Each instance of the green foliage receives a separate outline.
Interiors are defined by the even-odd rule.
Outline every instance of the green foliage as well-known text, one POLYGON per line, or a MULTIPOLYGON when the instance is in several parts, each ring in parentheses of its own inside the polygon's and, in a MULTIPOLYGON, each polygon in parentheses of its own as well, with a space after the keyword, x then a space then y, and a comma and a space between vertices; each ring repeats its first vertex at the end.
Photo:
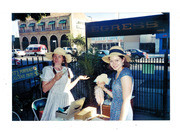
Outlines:
POLYGON ((41 18, 44 16, 48 16, 51 14, 49 13, 12 13, 12 20, 15 21, 13 20, 18 20, 18 19, 22 21, 26 21, 26 18, 30 16, 35 20, 38 22, 40 22, 41 18))
POLYGON ((79 34, 74 40, 73 42, 77 45, 82 46, 84 47, 86 43, 85 42, 85 37, 83 37, 79 34))
POLYGON ((80 65, 80 66, 84 71, 85 74, 89 76, 92 76, 94 73, 94 64, 93 59, 94 61, 94 56, 90 54, 85 54, 84 58, 78 61, 80 65))
POLYGON ((69 34, 71 33, 67 34, 67 40, 69 44, 70 42, 70 44, 72 48, 73 44, 74 39, 73 34, 69 34))
POLYGON ((78 59, 78 61, 79 65, 82 70, 84 74, 90 77, 90 79, 86 81, 86 86, 87 84, 86 88, 88 89, 88 97, 89 95, 88 100, 91 105, 92 104, 94 97, 94 89, 95 83, 93 82, 97 76, 98 75, 101 73, 101 63, 100 58, 96 55, 91 54, 87 53, 86 54, 80 57, 80 59, 78 59))
POLYGON ((85 37, 82 37, 80 33, 75 39, 73 36, 73 34, 67 34, 68 41, 71 45, 72 47, 74 43, 75 44, 78 46, 81 46, 84 50, 85 48, 86 42, 85 41, 85 37))

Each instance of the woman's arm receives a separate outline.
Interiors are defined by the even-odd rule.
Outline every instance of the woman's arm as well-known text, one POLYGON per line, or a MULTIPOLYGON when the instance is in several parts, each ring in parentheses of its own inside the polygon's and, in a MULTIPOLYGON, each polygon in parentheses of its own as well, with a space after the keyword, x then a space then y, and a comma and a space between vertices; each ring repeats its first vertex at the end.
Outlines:
POLYGON ((98 87, 102 88, 102 90, 108 94, 112 99, 113 97, 113 95, 111 91, 110 91, 106 88, 105 87, 105 82, 98 82, 96 83, 98 87))
POLYGON ((54 86, 55 82, 61 78, 63 74, 64 73, 60 72, 58 73, 57 73, 51 81, 42 81, 42 86, 44 94, 45 93, 48 91, 54 86))
POLYGON ((103 90, 104 91, 112 98, 113 98, 113 95, 111 91, 104 87, 103 90))
POLYGON ((120 119, 121 120, 126 120, 127 115, 129 110, 131 97, 132 89, 132 78, 129 76, 125 76, 121 78, 122 91, 123 95, 123 102, 121 110, 120 119))
POLYGON ((90 78, 89 77, 80 75, 78 78, 77 78, 72 82, 68 85, 68 89, 71 90, 73 87, 74 89, 74 87, 78 82, 78 81, 82 80, 86 80, 90 78))

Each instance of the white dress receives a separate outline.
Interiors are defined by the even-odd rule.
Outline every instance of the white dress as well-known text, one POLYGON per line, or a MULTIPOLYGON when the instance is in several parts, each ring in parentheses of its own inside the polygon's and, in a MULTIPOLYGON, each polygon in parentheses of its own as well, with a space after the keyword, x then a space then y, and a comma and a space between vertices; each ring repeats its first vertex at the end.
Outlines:
MULTIPOLYGON (((74 98, 72 94, 69 89, 67 89, 68 84, 72 83, 71 82, 71 78, 73 78, 73 74, 70 68, 68 68, 70 74, 70 78, 68 78, 68 71, 66 71, 62 77, 58 80, 50 90, 48 94, 48 96, 45 108, 44 109, 43 114, 41 119, 42 121, 49 120, 56 120, 55 113, 58 109, 58 107, 60 107, 62 108, 71 104, 74 100, 74 98)), ((47 66, 43 68, 42 73, 40 77, 41 77, 42 81, 50 81, 54 78, 55 74, 53 72, 53 67, 51 66, 47 66)), ((55 70, 57 71, 55 72, 61 72, 59 71, 55 70)), ((63 66, 63 68, 67 68, 63 66)))

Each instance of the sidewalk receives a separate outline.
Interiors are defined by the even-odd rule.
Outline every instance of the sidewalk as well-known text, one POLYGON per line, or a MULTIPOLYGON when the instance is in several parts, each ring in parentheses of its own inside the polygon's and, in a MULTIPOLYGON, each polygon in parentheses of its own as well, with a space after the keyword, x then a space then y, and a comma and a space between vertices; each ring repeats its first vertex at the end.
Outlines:
POLYGON ((142 112, 134 111, 133 116, 133 120, 165 120, 161 117, 158 117, 154 115, 142 112))

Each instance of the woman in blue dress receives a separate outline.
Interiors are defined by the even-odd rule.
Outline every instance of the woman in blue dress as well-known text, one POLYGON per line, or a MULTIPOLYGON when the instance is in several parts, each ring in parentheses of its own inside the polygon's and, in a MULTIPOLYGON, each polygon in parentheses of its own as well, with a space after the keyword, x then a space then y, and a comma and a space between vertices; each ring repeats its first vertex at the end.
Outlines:
POLYGON ((113 46, 109 51, 110 54, 108 55, 103 57, 102 59, 104 62, 109 63, 111 68, 116 71, 115 77, 113 78, 112 91, 112 92, 105 88, 103 83, 97 83, 97 85, 101 87, 105 92, 113 98, 112 100, 110 112, 110 120, 133 120, 133 113, 130 101, 132 96, 134 80, 131 72, 129 68, 130 64, 128 63, 131 61, 130 57, 125 54, 122 48, 118 46, 113 46))

